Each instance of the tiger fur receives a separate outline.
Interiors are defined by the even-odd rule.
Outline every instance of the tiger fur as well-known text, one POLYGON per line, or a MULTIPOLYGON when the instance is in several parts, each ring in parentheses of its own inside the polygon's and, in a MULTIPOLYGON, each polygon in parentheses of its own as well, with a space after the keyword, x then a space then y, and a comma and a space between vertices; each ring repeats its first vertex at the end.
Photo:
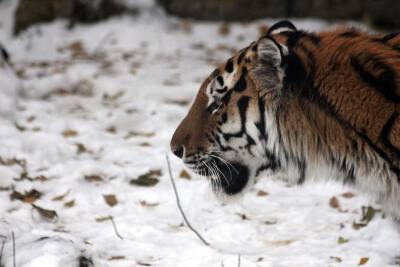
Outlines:
POLYGON ((343 28, 328 32, 312 33, 299 30, 289 21, 281 21, 271 27, 267 34, 240 51, 214 71, 203 83, 190 110, 175 132, 171 141, 171 149, 189 168, 202 175, 209 177, 214 190, 229 195, 238 194, 255 183, 262 172, 274 174, 296 184, 301 184, 308 180, 326 178, 337 180, 355 187, 361 191, 380 200, 383 204, 385 211, 395 219, 400 221, 400 34, 376 35, 352 28, 343 28))

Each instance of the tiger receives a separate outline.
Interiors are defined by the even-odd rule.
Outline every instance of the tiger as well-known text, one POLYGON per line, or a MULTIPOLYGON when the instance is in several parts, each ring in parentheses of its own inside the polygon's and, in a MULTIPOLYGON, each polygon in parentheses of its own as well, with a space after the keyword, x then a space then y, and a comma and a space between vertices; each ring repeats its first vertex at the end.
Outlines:
POLYGON ((189 111, 172 136, 170 147, 173 153, 182 160, 187 167, 202 176, 208 177, 213 191, 228 196, 241 195, 254 185, 263 174, 275 176, 292 184, 299 185, 312 180, 332 180, 349 186, 381 202, 384 212, 400 223, 400 33, 384 34, 371 33, 354 27, 339 27, 330 31, 312 32, 297 29, 291 21, 283 20, 272 25, 265 34, 215 69, 202 84, 189 111))

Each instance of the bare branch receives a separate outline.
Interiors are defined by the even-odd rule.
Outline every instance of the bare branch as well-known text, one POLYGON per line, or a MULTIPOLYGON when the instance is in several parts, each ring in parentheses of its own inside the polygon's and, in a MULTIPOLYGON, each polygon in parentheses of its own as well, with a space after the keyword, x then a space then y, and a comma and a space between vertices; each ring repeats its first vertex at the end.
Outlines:
POLYGON ((182 216, 185 222, 189 229, 193 231, 197 236, 206 246, 210 246, 210 244, 200 235, 198 231, 193 228, 189 222, 182 208, 180 203, 180 199, 178 194, 176 186, 172 173, 169 158, 167 154, 166 157, 168 168, 170 178, 174 191, 176 199, 177 205, 182 216))
POLYGON ((123 238, 119 233, 117 229, 116 225, 112 216, 109 216, 109 218, 112 223, 115 233, 119 239, 120 238, 122 241, 123 239, 123 238))
POLYGON ((6 236, 1 236, 3 239, 2 246, 1 244, 0 257, 0 266, 3 266, 1 265, 2 263, 2 259, 4 248, 7 238, 6 236))

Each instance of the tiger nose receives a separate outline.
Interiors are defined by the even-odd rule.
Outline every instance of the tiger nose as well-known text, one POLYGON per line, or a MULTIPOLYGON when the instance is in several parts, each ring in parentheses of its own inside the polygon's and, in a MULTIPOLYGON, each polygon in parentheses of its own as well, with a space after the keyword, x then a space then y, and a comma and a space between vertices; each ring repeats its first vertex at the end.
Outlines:
POLYGON ((171 147, 171 149, 173 153, 174 154, 178 157, 181 158, 183 157, 184 149, 182 145, 177 145, 179 146, 175 146, 171 147))

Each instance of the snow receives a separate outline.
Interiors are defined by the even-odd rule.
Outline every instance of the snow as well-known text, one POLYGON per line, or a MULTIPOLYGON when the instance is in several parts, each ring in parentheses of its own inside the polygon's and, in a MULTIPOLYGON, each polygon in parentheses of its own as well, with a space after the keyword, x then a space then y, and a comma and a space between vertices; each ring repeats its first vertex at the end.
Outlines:
MULTIPOLYGON (((184 168, 179 159, 169 155, 184 210, 191 223, 213 246, 207 247, 185 226, 177 207, 168 174, 165 156, 169 151, 169 140, 175 128, 185 115, 201 81, 212 71, 216 64, 225 61, 234 49, 240 49, 257 38, 259 27, 274 20, 264 20, 243 24, 231 24, 229 34, 221 36, 219 23, 191 23, 168 16, 147 1, 139 1, 142 11, 138 17, 121 16, 93 25, 78 25, 72 30, 66 30, 67 21, 58 21, 33 27, 16 38, 12 37, 10 20, 16 1, 5 1, 0 6, 0 38, 11 54, 14 67, 23 77, 19 80, 3 66, 0 70, 1 102, 15 103, 7 108, 16 111, 14 118, 1 111, 0 144, 0 240, 6 240, 0 263, 7 267, 12 266, 15 253, 16 266, 33 267, 77 266, 82 256, 96 266, 237 266, 239 253, 242 266, 357 266, 362 258, 368 258, 367 266, 396 266, 395 257, 399 255, 400 235, 395 226, 379 211, 367 225, 357 230, 352 225, 362 219, 362 206, 380 207, 357 192, 346 197, 341 194, 352 190, 335 184, 313 183, 300 187, 290 187, 266 176, 240 199, 225 204, 214 197, 206 180, 192 174, 190 180, 179 178, 180 173, 184 168), (131 185, 129 181, 151 170, 161 170, 160 182, 150 187, 131 185), (41 193, 39 199, 10 199, 13 190, 23 194, 33 189, 41 193), (115 195, 117 202, 114 206, 107 205, 104 195, 115 195), (41 215, 37 207, 57 212, 55 217, 41 215), (329 204, 334 196, 341 206, 335 208, 329 204), (116 235, 110 215, 122 239, 116 235), (260 191, 268 193, 260 197, 260 191)), ((300 29, 318 30, 332 26, 317 20, 294 20, 300 29)))

